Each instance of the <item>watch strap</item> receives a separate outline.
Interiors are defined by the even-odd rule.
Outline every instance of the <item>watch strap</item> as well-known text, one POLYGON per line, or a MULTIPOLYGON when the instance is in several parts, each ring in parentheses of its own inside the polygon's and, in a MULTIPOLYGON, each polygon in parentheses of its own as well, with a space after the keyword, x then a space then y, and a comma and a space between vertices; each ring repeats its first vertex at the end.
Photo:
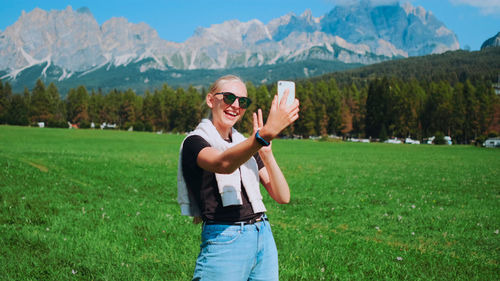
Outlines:
POLYGON ((256 140, 263 146, 269 146, 270 144, 271 143, 262 138, 259 134, 259 130, 258 129, 255 135, 256 140))

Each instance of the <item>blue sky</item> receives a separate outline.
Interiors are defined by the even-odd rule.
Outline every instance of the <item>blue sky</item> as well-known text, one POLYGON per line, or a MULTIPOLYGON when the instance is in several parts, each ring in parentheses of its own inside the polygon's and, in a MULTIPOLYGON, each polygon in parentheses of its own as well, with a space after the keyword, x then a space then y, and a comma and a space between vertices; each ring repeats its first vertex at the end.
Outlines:
MULTIPOLYGON (((53 0, 36 1, 32 0, 0 0, 0 30, 4 30, 18 19, 22 10, 28 12, 37 7, 47 10, 55 9, 60 10, 70 5, 75 9, 85 6, 90 9, 97 21, 101 24, 112 17, 125 17, 132 23, 144 22, 157 30, 161 38, 169 41, 182 42, 192 35, 195 29, 199 26, 205 27, 228 20, 235 19, 242 21, 248 21, 255 18, 267 24, 271 19, 293 12, 298 15, 303 13, 306 9, 310 9, 316 18, 327 13, 338 4, 355 1, 353 0, 174 0, 153 1, 149 0, 70 0, 67 1, 53 0)), ((415 6, 421 6, 433 12, 446 26, 457 34, 461 47, 473 50, 478 50, 484 41, 500 32, 500 0, 408 0, 415 6)), ((395 0, 368 0, 377 3, 395 2, 395 0)))

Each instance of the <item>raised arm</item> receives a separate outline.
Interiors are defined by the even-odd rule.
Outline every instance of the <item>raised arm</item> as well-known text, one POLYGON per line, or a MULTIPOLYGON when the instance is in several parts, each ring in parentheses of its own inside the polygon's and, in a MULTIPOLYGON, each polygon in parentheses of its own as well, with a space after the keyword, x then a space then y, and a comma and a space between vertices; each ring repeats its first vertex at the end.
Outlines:
MULTIPOLYGON (((290 193, 288 184, 279 166, 276 161, 272 151, 272 144, 269 146, 263 147, 259 150, 259 154, 263 162, 264 162, 265 168, 260 169, 259 172, 260 180, 272 198, 277 202, 281 204, 285 204, 289 203, 290 199, 290 193)), ((253 114, 254 131, 257 131, 263 124, 262 112, 259 108, 258 114, 253 114)))
MULTIPOLYGON (((228 174, 233 172, 249 159, 262 147, 253 136, 244 141, 222 152, 212 147, 206 147, 199 152, 197 159, 197 164, 205 170, 216 173, 228 174)), ((268 118, 266 124, 260 128, 259 135, 269 142, 277 136, 284 129, 298 119, 299 103, 297 99, 292 105, 285 105, 287 93, 286 91, 280 105, 278 102, 278 98, 276 94, 273 100, 268 118)))
POLYGON ((290 192, 288 184, 281 170, 276 161, 272 152, 266 153, 259 152, 259 154, 264 163, 265 167, 259 171, 260 180, 270 195, 276 202, 281 204, 285 204, 289 203, 290 199, 290 192))
POLYGON ((216 173, 223 174, 229 174, 233 172, 243 164, 259 150, 261 146, 252 136, 244 141, 222 152, 212 147, 204 147, 199 153, 197 159, 197 164, 205 170, 216 173))

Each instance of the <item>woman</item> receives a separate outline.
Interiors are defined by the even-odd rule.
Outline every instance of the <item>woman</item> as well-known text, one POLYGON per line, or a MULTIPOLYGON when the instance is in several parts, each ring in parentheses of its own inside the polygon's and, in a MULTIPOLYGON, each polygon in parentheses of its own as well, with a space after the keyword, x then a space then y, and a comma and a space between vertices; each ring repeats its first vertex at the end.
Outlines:
POLYGON ((178 176, 178 198, 182 214, 201 218, 203 222, 200 252, 196 264, 193 280, 278 280, 278 263, 276 245, 266 216, 259 185, 259 180, 273 199, 279 203, 286 204, 290 199, 289 187, 273 155, 270 143, 279 133, 298 118, 299 104, 297 98, 292 105, 285 105, 287 91, 281 103, 274 96, 267 122, 263 124, 262 110, 253 114, 254 134, 247 139, 232 127, 243 115, 251 102, 247 97, 246 86, 238 76, 229 75, 220 78, 214 83, 206 97, 206 103, 211 110, 211 118, 202 120, 198 127, 186 137, 181 147, 178 176))

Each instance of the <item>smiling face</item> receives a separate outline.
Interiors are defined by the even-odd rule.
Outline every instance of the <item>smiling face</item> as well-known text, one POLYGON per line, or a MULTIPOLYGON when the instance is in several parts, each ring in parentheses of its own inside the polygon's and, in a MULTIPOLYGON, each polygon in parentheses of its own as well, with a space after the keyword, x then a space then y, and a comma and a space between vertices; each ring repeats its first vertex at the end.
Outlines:
POLYGON ((226 92, 230 92, 239 97, 247 97, 247 92, 245 84, 240 80, 232 79, 219 82, 217 86, 207 95, 206 99, 207 105, 212 109, 212 122, 224 139, 230 136, 231 129, 238 120, 242 117, 246 110, 239 107, 239 99, 237 99, 230 105, 226 104, 223 99, 223 95, 214 95, 217 93, 226 92))

